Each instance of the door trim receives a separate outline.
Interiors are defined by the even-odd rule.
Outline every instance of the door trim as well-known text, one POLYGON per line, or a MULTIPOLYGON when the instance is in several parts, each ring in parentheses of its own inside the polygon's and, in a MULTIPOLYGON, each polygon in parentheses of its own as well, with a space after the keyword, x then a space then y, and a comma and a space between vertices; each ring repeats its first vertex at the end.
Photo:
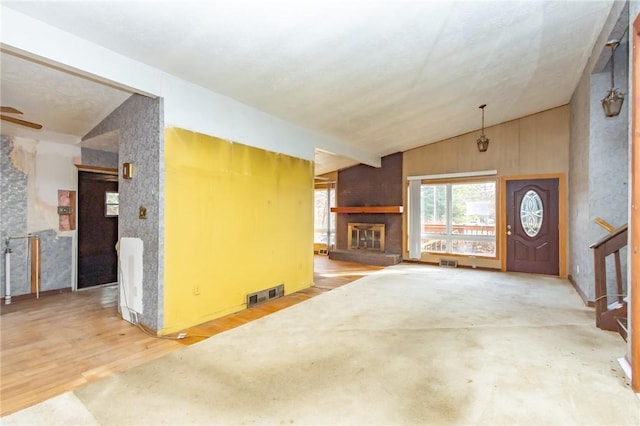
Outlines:
POLYGON ((499 196, 500 212, 498 220, 497 245, 498 243, 501 262, 501 272, 507 272, 507 260, 505 231, 506 227, 506 193, 507 181, 522 180, 549 179, 558 179, 559 187, 558 199, 559 219, 559 277, 567 278, 566 252, 567 248, 566 232, 567 222, 567 210, 566 173, 558 174, 540 174, 509 176, 502 176, 500 179, 500 191, 499 196))
POLYGON ((76 163, 75 165, 78 172, 79 171, 89 172, 96 173, 100 173, 114 175, 118 175, 118 169, 116 168, 111 168, 96 166, 85 165, 76 163))
POLYGON ((634 392, 640 392, 640 257, 638 247, 640 243, 640 218, 637 204, 640 199, 640 110, 637 106, 640 95, 640 47, 640 16, 633 21, 632 42, 632 52, 633 57, 629 105, 631 126, 631 183, 632 191, 631 195, 630 216, 631 243, 628 256, 631 264, 628 268, 630 292, 631 297, 628 315, 630 322, 629 355, 631 367, 632 388, 634 392))

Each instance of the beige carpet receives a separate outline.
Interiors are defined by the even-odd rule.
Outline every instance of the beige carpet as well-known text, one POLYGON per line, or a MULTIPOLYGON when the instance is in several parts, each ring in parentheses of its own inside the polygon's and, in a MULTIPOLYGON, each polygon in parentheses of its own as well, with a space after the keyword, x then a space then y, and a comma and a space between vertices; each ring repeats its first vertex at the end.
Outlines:
POLYGON ((626 353, 626 345, 619 335, 594 328, 593 310, 585 308, 566 279, 402 264, 378 272, 340 288, 166 356, 161 359, 3 418, 1 424, 90 424, 113 425, 204 424, 491 424, 561 424, 640 424, 640 401, 633 392, 616 359, 626 353))

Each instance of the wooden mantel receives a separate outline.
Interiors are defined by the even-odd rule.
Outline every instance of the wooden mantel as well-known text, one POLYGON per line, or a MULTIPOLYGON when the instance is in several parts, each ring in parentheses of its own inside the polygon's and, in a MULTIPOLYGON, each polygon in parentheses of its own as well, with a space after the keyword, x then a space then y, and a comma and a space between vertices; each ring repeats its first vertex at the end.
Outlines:
POLYGON ((403 206, 354 206, 350 207, 333 207, 329 210, 334 213, 393 213, 391 214, 403 213, 403 206))

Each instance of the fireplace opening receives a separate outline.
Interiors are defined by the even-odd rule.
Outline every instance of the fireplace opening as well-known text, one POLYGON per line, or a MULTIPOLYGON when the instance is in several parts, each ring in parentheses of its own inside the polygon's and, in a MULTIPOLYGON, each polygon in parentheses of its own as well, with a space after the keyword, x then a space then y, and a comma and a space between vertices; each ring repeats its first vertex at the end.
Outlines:
POLYGON ((385 224, 365 223, 348 223, 348 235, 347 248, 350 250, 367 250, 371 251, 384 252, 385 248, 385 224))

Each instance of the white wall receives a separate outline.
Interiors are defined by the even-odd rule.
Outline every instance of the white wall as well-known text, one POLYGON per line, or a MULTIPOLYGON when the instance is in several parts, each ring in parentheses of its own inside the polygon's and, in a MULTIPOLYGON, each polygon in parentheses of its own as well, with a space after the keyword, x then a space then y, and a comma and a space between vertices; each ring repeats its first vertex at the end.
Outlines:
MULTIPOLYGON (((36 146, 35 169, 35 174, 29 177, 29 187, 33 186, 33 193, 29 195, 29 205, 28 228, 29 232, 47 229, 58 230, 59 218, 57 211, 58 200, 57 195, 59 189, 77 191, 77 169, 74 164, 80 162, 80 147, 48 142, 38 142, 36 146)), ((62 232, 61 235, 69 235, 73 232, 62 232)))
MULTIPOLYGON (((77 190, 77 170, 74 164, 80 162, 80 147, 44 141, 38 141, 21 138, 15 138, 13 151, 11 157, 12 164, 27 175, 27 227, 26 232, 36 232, 49 229, 58 230, 57 199, 58 189, 77 190)), ((70 236, 69 231, 62 234, 70 236)))
MULTIPOLYGON (((631 34, 634 22, 640 17, 640 1, 629 1, 629 30, 631 34)), ((635 52, 634 48, 629 48, 629 66, 628 73, 629 77, 628 86, 629 88, 633 87, 633 82, 632 78, 633 74, 633 67, 635 52)), ((635 334, 631 329, 633 323, 632 320, 631 315, 633 308, 630 308, 628 312, 629 336, 631 336, 627 343, 628 350, 627 353, 627 359, 630 359, 632 339, 635 334)), ((631 123, 634 112, 634 110, 638 105, 633 105, 629 100, 628 117, 629 123, 631 123)), ((629 126, 629 134, 630 148, 633 141, 633 138, 631 134, 632 130, 631 126, 629 126)), ((629 268, 627 276, 628 282, 632 282, 631 277, 631 268, 629 268)), ((629 286, 629 293, 630 299, 632 290, 637 290, 637 287, 629 286)), ((631 199, 631 186, 636 183, 632 181, 630 175, 630 183, 631 181, 629 199, 631 199)), ((631 36, 630 39, 630 43, 632 43, 633 37, 631 36)), ((631 174, 631 165, 629 168, 631 174)), ((627 98, 631 98, 630 94, 627 98)), ((630 251, 628 253, 630 256, 630 251)))

